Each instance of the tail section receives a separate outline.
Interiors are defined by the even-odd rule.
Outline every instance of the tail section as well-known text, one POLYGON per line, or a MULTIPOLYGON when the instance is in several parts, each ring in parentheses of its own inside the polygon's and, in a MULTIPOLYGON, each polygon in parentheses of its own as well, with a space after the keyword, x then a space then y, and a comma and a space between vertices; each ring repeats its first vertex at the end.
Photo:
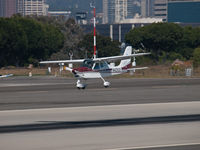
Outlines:
MULTIPOLYGON (((119 67, 123 68, 123 67, 127 66, 131 63, 131 59, 124 59, 126 60, 121 60, 121 63, 120 61, 119 67)), ((132 47, 131 46, 127 46, 124 52, 123 56, 127 56, 132 54, 132 47)))

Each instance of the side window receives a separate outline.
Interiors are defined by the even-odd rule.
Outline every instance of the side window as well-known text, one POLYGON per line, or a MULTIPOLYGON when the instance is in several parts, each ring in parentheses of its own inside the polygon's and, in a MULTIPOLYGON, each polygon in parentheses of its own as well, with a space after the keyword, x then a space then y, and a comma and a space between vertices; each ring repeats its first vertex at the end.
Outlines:
POLYGON ((100 68, 100 64, 98 63, 96 63, 94 69, 95 70, 101 69, 100 68))
POLYGON ((103 62, 100 63, 100 67, 103 69, 107 69, 108 67, 107 63, 103 61, 103 62))
POLYGON ((88 68, 92 68, 93 64, 93 63, 88 61, 88 65, 87 63, 88 67, 88 68))
POLYGON ((100 64, 101 68, 104 68, 105 67, 104 63, 102 63, 100 64))

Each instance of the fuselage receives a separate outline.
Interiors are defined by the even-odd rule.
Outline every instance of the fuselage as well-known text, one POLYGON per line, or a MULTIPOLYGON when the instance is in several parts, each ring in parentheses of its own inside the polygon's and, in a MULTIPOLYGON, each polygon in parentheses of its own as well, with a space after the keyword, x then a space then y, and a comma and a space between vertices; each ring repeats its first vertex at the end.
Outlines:
POLYGON ((130 68, 130 65, 129 65, 122 67, 118 66, 114 67, 112 67, 105 62, 92 62, 92 60, 85 60, 83 63, 83 65, 81 67, 73 69, 73 71, 72 71, 76 77, 85 78, 85 79, 90 78, 98 78, 107 77, 115 75, 119 75, 120 74, 125 73, 129 70, 126 69, 130 68))

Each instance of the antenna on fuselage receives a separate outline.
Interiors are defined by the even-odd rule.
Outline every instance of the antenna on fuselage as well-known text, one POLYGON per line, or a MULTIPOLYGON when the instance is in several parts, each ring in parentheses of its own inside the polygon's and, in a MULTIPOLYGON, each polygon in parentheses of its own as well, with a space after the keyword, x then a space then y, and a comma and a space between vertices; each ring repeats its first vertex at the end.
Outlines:
POLYGON ((96 57, 96 10, 95 6, 91 3, 90 2, 90 7, 94 9, 93 12, 94 10, 94 20, 93 18, 94 24, 94 60, 96 57))

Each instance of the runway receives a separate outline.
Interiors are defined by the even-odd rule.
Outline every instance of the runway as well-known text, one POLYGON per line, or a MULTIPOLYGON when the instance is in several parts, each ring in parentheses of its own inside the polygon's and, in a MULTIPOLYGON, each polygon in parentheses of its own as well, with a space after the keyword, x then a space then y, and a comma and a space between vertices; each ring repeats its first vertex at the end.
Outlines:
POLYGON ((63 78, 47 77, 34 77, 30 78, 26 77, 11 77, 13 78, 0 79, 0 110, 24 109, 41 108, 67 107, 88 106, 101 106, 108 105, 131 104, 154 103, 176 102, 191 101, 199 101, 200 95, 199 88, 200 90, 200 79, 106 79, 111 82, 111 88, 104 88, 101 80, 88 80, 87 82, 88 86, 86 90, 77 90, 75 87, 76 80, 74 79, 63 78))
POLYGON ((200 126, 200 102, 179 102, 175 103, 163 103, 143 104, 121 105, 97 106, 65 108, 59 108, 16 110, 11 110, 1 111, 0 116, 0 149, 8 150, 12 149, 21 150, 42 149, 50 149, 62 150, 66 149, 75 150, 89 150, 102 149, 107 150, 111 149, 115 150, 136 149, 170 149, 177 148, 198 150, 200 147, 200 134, 199 130, 200 126))
POLYGON ((104 88, 100 80, 87 80, 88 86, 86 90, 77 90, 75 87, 76 80, 67 78, 43 77, 13 77, 0 80, 0 149, 5 150, 9 150, 13 149, 18 150, 94 150, 199 150, 200 148, 200 86, 200 79, 106 79, 112 83, 110 88, 104 88))

